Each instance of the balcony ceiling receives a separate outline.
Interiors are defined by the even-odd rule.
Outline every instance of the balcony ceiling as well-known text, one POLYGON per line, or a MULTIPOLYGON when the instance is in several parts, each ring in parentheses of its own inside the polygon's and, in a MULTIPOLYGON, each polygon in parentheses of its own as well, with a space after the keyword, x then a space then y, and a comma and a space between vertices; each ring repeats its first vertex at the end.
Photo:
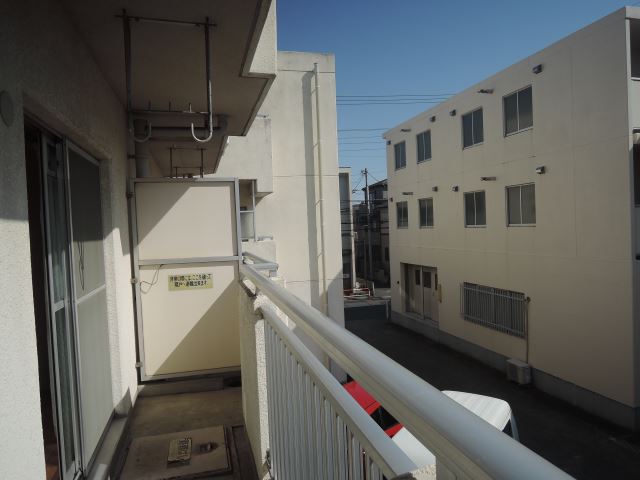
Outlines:
MULTIPOLYGON (((151 151, 164 176, 169 174, 168 146, 205 147, 205 173, 215 172, 227 135, 245 135, 267 90, 273 75, 248 72, 272 0, 192 0, 185 2, 170 0, 107 0, 89 3, 85 0, 62 0, 80 34, 87 44, 104 75, 124 105, 126 105, 126 95, 123 20, 117 17, 125 8, 129 16, 150 17, 203 23, 207 16, 215 26, 211 28, 211 55, 214 115, 226 116, 227 126, 223 133, 218 132, 208 144, 172 140, 151 141, 151 151)), ((132 80, 133 109, 170 109, 187 110, 190 102, 194 111, 207 111, 204 27, 131 21, 132 80)), ((188 126, 193 119, 182 116, 177 118, 154 115, 151 119, 152 125, 163 126, 173 125, 188 126)), ((200 152, 183 151, 180 162, 200 166, 200 152)), ((202 118, 198 116, 196 126, 202 126, 202 118)))

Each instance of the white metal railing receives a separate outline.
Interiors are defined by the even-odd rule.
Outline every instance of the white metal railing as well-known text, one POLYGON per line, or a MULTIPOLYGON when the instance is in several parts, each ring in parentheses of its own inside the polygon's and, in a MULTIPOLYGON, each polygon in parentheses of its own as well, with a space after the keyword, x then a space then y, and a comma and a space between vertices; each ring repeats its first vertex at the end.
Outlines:
MULTIPOLYGON (((262 274, 255 265, 240 265, 241 276, 248 280, 290 320, 357 381, 434 454, 437 462, 438 476, 463 479, 565 479, 572 478, 527 448, 496 429, 445 395, 262 274)), ((270 454, 276 480, 318 478, 391 478, 409 472, 414 466, 403 453, 346 393, 331 374, 279 317, 273 306, 265 305, 261 307, 265 323, 270 454)))
POLYGON ((272 472, 275 479, 383 479, 382 475, 392 478, 398 474, 413 470, 413 464, 409 459, 353 400, 333 376, 279 317, 273 307, 267 305, 261 308, 265 322, 265 351, 266 355, 270 445, 272 472))

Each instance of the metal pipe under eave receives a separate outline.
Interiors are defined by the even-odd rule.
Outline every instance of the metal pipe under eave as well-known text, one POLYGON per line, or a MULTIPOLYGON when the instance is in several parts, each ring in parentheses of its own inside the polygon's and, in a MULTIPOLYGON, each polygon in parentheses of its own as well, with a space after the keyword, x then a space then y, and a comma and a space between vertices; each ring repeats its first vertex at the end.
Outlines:
POLYGON ((326 252, 325 225, 324 207, 323 168, 321 143, 321 126, 319 88, 319 77, 318 64, 314 62, 314 68, 316 115, 316 126, 317 136, 316 143, 317 147, 318 169, 318 175, 319 197, 318 199, 319 207, 321 242, 320 251, 321 249, 322 275, 321 281, 322 287, 322 309, 325 315, 329 316, 328 292, 327 283, 326 252))
MULTIPOLYGON (((150 147, 150 142, 147 141, 143 142, 135 142, 135 146, 134 148, 136 175, 137 178, 143 178, 151 176, 150 165, 152 158, 150 147)), ((135 138, 143 133, 146 127, 146 121, 139 119, 135 119, 133 123, 134 125, 134 138, 135 138)))

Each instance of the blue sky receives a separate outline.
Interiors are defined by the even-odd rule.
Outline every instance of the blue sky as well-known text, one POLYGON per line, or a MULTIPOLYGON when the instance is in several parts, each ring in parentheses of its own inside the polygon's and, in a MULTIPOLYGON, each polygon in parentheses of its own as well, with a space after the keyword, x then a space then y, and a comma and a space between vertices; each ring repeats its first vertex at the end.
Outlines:
MULTIPOLYGON (((335 54, 338 103, 347 95, 430 95, 455 93, 487 77, 632 1, 598 0, 473 1, 467 0, 277 0, 278 48, 284 50, 330 52, 335 54)), ((343 166, 351 166, 354 184, 358 181, 361 169, 367 167, 375 179, 386 178, 384 143, 381 139, 382 131, 345 131, 349 129, 382 128, 390 127, 432 106, 427 104, 407 104, 403 105, 338 105, 339 163, 343 166)))

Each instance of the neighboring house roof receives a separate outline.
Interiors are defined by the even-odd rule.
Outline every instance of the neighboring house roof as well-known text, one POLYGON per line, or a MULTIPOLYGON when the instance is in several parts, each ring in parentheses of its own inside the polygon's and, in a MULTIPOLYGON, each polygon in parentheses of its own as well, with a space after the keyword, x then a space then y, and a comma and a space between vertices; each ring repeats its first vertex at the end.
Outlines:
MULTIPOLYGON (((374 188, 378 188, 387 187, 387 179, 383 179, 383 180, 377 182, 369 185, 368 189, 374 188)), ((367 187, 363 187, 361 191, 365 191, 367 187)))

